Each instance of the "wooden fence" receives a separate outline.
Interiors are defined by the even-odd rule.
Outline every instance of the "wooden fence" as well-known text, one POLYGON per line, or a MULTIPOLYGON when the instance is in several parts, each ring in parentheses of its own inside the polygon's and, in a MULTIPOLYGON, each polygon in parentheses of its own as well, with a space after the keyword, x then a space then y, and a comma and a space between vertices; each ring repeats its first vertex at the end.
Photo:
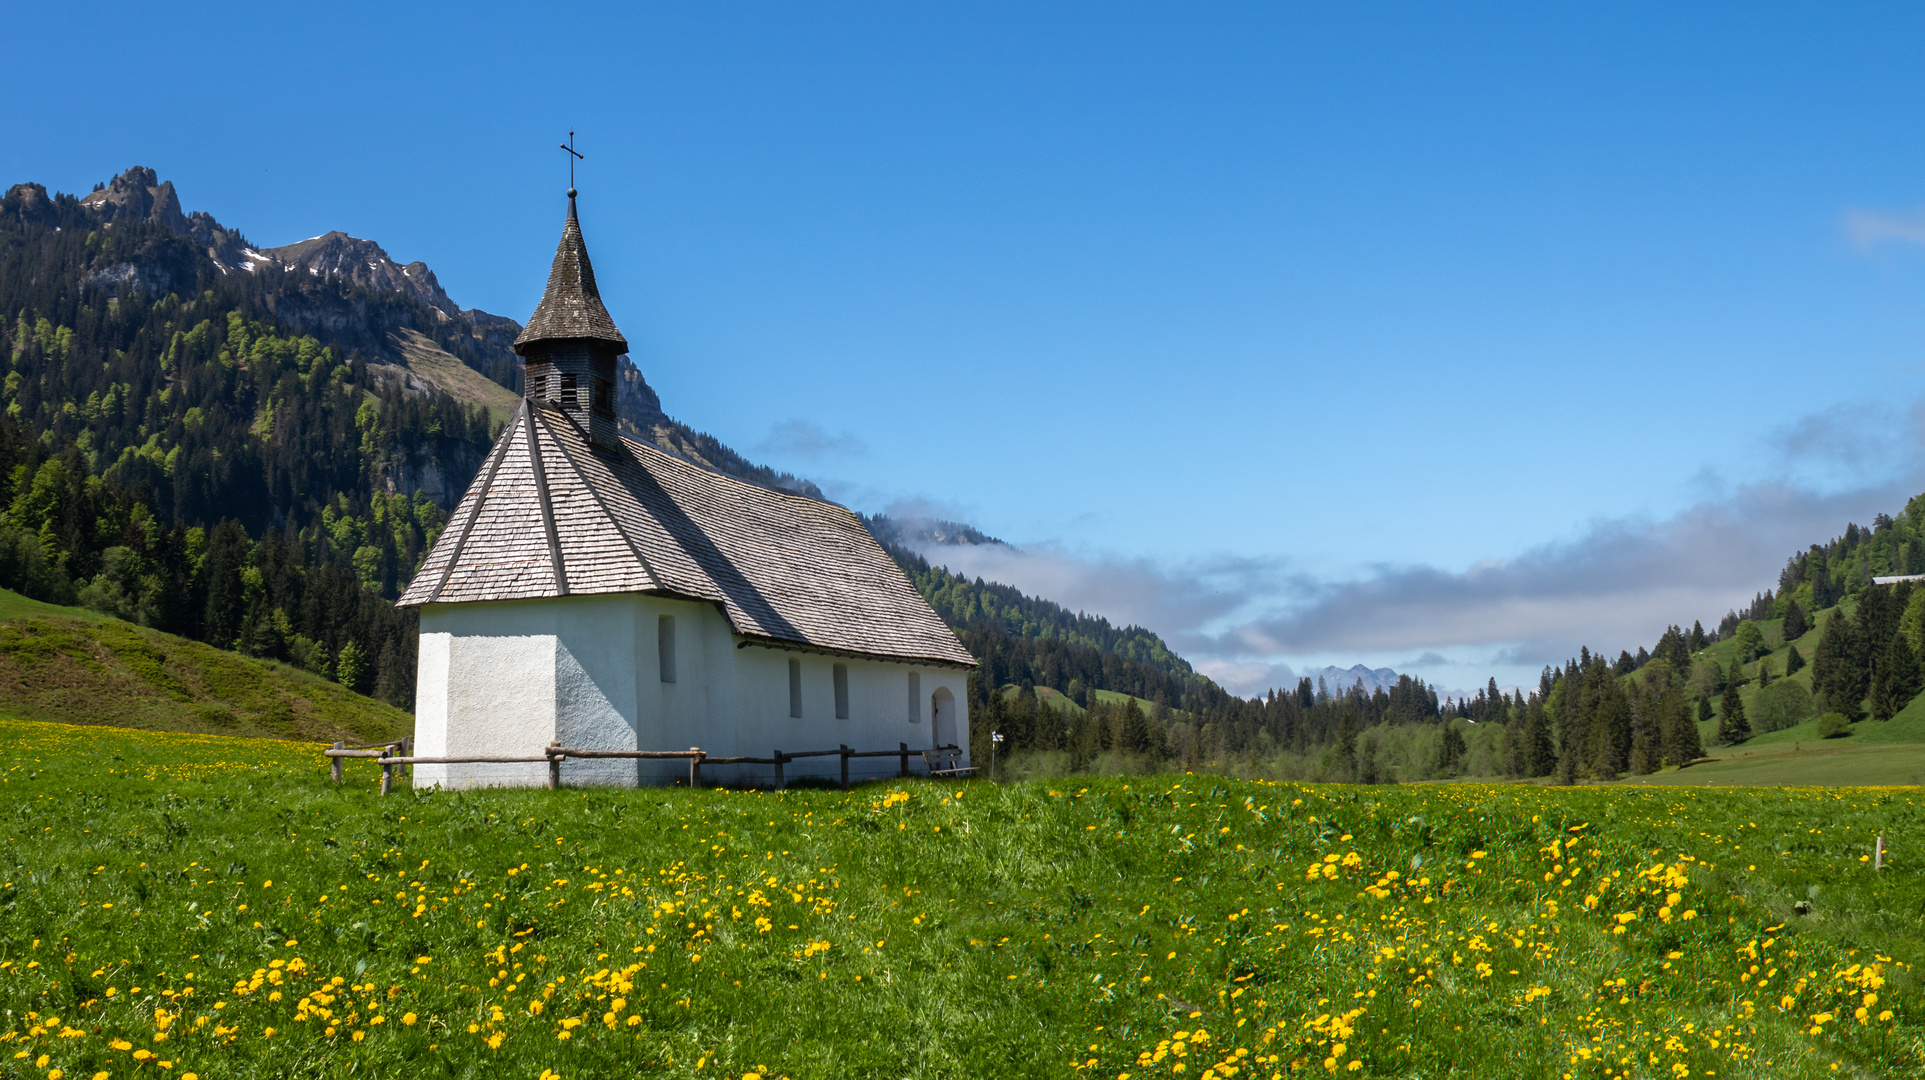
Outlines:
POLYGON ((771 757, 735 756, 711 756, 697 746, 684 751, 616 750, 588 750, 565 748, 553 742, 538 756, 413 756, 411 737, 396 742, 350 745, 338 742, 323 752, 331 761, 331 779, 338 784, 344 780, 343 763, 346 758, 374 759, 382 766, 381 795, 389 794, 396 769, 422 764, 548 764, 547 788, 554 789, 561 787, 560 764, 567 759, 687 759, 690 787, 700 785, 702 765, 760 764, 774 766, 774 786, 779 790, 785 786, 784 765, 796 759, 835 756, 840 758, 840 784, 845 791, 850 787, 849 762, 851 758, 899 758, 899 777, 910 777, 909 759, 913 753, 922 758, 931 777, 960 777, 974 774, 974 767, 959 767, 960 747, 952 744, 926 751, 912 752, 904 742, 895 750, 858 751, 844 745, 832 750, 789 752, 774 750, 771 757))

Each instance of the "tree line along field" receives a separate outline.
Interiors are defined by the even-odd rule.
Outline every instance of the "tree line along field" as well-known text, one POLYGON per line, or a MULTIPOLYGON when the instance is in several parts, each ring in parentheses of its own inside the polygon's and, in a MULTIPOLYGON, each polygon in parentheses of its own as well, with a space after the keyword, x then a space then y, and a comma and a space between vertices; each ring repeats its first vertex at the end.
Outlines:
POLYGON ((0 1064, 19 1077, 592 1076, 1585 1077, 1878 1077, 1911 1074, 1925 1064, 1918 1000, 1921 816, 1916 789, 1775 790, 1447 785, 1384 787, 1277 784, 1178 774, 1005 784, 902 782, 839 790, 525 790, 377 795, 372 768, 352 762, 347 785, 330 785, 318 745, 1 721, 0 1064), (1868 862, 1879 834, 1893 844, 1883 872, 1868 862))

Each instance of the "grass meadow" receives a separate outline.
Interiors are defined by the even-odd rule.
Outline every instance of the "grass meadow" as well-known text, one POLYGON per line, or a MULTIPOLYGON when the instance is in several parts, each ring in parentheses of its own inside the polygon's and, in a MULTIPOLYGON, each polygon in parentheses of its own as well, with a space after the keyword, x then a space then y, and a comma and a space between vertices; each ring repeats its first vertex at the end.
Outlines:
POLYGON ((377 795, 374 769, 359 761, 335 788, 315 744, 0 721, 0 1074, 34 1078, 423 1077, 1284 1077, 1891 1077, 1925 1068, 1917 979, 1925 896, 1925 827, 1916 789, 1293 785, 1193 776, 867 785, 852 791, 529 790, 377 795), (1892 844, 1885 871, 1867 861, 1878 834, 1892 844))

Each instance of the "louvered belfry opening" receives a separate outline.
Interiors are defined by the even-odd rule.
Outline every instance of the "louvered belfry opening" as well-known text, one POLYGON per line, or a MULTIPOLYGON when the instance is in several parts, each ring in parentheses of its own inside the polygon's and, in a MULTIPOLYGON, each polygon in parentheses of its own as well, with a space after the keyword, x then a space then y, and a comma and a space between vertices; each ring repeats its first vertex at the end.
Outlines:
POLYGON ((568 191, 568 213, 543 298, 513 347, 525 360, 525 396, 533 402, 557 406, 587 433, 592 447, 611 451, 619 447, 616 401, 617 360, 629 347, 601 301, 577 215, 575 189, 568 191))

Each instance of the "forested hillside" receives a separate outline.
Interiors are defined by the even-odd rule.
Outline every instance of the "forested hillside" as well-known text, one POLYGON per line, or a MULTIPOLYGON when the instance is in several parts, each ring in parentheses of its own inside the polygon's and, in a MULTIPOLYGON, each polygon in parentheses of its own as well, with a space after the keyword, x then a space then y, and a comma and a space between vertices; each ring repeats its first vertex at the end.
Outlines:
MULTIPOLYGON (((138 167, 80 199, 18 184, 0 202, 0 585, 54 603, 76 603, 221 647, 296 664, 407 708, 413 704, 415 616, 392 607, 492 442, 502 393, 477 394, 462 365, 508 390, 521 376, 508 346, 519 324, 453 303, 424 264, 396 265, 378 245, 336 233, 261 251, 205 213, 183 214, 171 184, 138 167)), ((951 576, 898 545, 891 550, 984 665, 977 700, 1004 683, 1058 686, 1081 699, 1105 690, 1186 706, 1227 698, 1150 632, 1075 613, 1008 587, 951 576)), ((713 437, 671 419, 634 366, 624 363, 620 400, 624 428, 674 453, 754 483, 821 496, 810 482, 748 461, 713 437)))
POLYGON ((126 217, 109 222, 71 197, 16 186, 0 204, 0 503, 0 585, 55 603, 76 601, 200 641, 293 662, 405 707, 411 705, 415 645, 412 619, 386 602, 407 579, 445 520, 442 507, 394 490, 393 477, 412 461, 472 473, 493 434, 484 410, 372 375, 366 358, 285 328, 276 307, 407 308, 409 297, 369 297, 353 283, 323 276, 224 273, 193 242, 167 226, 126 217))

